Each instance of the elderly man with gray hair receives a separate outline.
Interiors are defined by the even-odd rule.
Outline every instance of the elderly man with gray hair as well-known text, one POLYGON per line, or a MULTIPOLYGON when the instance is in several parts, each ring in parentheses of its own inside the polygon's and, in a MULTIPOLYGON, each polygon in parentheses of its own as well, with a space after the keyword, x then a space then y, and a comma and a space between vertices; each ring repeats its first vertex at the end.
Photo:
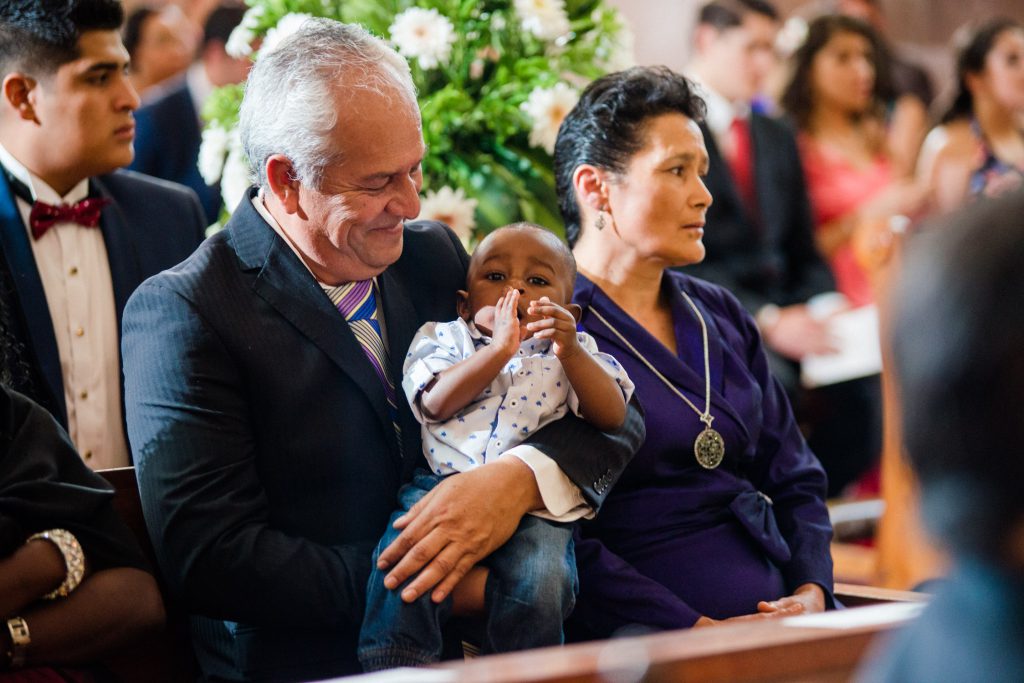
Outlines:
MULTIPOLYGON (((453 316, 453 293, 464 286, 467 256, 454 234, 439 223, 416 222, 424 150, 419 113, 408 67, 394 51, 359 27, 310 19, 272 52, 260 58, 250 75, 240 115, 241 136, 256 179, 224 231, 207 240, 187 261, 145 282, 128 303, 123 322, 127 418, 146 519, 169 590, 190 611, 195 645, 205 677, 223 680, 293 680, 323 678, 359 671, 355 651, 374 544, 385 528, 399 488, 422 460, 418 423, 394 391, 413 332, 424 322, 453 316)), ((388 572, 384 584, 410 602, 424 593, 462 613, 479 610, 487 574, 477 563, 511 536, 525 512, 541 510, 554 520, 573 519, 598 507, 643 437, 642 418, 634 404, 622 429, 603 434, 576 418, 560 420, 498 460, 445 480, 395 525, 403 531, 379 559, 388 572)))

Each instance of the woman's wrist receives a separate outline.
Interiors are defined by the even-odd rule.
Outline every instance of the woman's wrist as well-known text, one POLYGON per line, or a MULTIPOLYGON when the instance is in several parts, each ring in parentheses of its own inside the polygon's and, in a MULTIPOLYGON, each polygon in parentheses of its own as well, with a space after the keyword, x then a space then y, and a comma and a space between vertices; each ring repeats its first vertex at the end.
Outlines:
POLYGON ((31 593, 34 599, 38 599, 59 587, 65 579, 67 572, 63 556, 58 548, 52 543, 38 539, 30 539, 18 549, 12 559, 17 561, 20 566, 29 567, 30 571, 26 573, 23 584, 27 592, 31 593))
POLYGON ((66 597, 78 587, 85 575, 86 566, 84 553, 77 539, 71 532, 64 529, 51 529, 36 533, 28 538, 26 544, 43 541, 55 548, 61 556, 64 572, 61 581, 58 586, 43 596, 44 599, 54 599, 66 597))

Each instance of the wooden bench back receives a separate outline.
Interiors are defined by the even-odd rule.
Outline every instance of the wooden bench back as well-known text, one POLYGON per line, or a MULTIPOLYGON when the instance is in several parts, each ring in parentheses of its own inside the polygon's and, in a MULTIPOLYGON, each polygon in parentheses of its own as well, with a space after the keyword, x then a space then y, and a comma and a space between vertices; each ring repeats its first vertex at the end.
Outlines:
POLYGON ((130 651, 119 653, 105 662, 118 679, 126 683, 182 683, 196 681, 198 668, 190 643, 187 614, 176 608, 175 601, 169 598, 165 583, 158 570, 153 546, 146 527, 134 467, 127 467, 98 471, 115 490, 113 505, 116 511, 134 534, 157 577, 167 614, 167 623, 161 633, 131 647, 130 651))

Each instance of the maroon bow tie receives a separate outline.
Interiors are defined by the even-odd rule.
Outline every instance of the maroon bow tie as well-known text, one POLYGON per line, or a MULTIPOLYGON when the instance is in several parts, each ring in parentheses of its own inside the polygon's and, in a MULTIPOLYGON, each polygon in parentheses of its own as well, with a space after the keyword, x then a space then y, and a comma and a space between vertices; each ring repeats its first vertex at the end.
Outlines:
POLYGON ((72 205, 62 204, 54 206, 43 202, 37 201, 33 203, 29 217, 29 223, 34 239, 38 239, 57 223, 66 222, 76 223, 86 227, 98 227, 102 208, 111 202, 105 198, 87 198, 72 205))

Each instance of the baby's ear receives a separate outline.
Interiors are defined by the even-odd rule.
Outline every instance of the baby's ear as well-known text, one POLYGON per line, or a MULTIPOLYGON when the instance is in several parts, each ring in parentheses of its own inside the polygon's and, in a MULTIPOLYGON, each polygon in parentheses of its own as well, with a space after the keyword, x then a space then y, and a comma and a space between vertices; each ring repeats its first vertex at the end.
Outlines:
POLYGON ((468 291, 463 290, 457 290, 457 312, 460 318, 468 322, 470 320, 469 299, 468 291))
POLYGON ((574 318, 577 323, 581 322, 582 314, 582 308, 578 304, 572 303, 568 303, 565 307, 571 314, 574 318))

